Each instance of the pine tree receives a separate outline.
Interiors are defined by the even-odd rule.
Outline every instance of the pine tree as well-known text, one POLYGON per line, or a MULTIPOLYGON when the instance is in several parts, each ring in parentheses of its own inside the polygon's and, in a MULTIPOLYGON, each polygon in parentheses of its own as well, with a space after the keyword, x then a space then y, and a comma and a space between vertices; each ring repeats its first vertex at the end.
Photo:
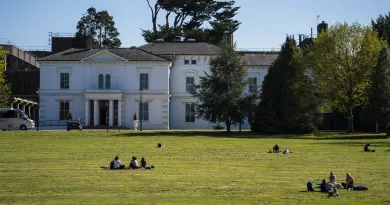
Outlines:
POLYGON ((247 106, 253 100, 252 96, 243 96, 244 89, 247 84, 247 74, 242 57, 236 52, 226 37, 220 45, 220 50, 218 56, 210 61, 210 73, 205 72, 205 76, 200 77, 200 84, 195 86, 195 91, 192 93, 194 97, 198 98, 199 103, 196 107, 197 118, 203 119, 213 123, 225 123, 227 132, 230 132, 231 125, 235 125, 242 122, 247 117, 247 113, 243 108, 243 106, 247 106))
POLYGON ((76 40, 79 47, 85 47, 88 38, 91 38, 93 48, 103 48, 101 47, 110 48, 116 48, 120 47, 121 43, 120 39, 118 38, 119 34, 115 26, 115 22, 112 15, 111 17, 108 12, 105 10, 97 12, 95 8, 92 7, 87 10, 87 12, 80 20, 77 25, 76 40))
POLYGON ((7 82, 5 72, 4 74, 5 68, 5 60, 7 52, 8 51, 3 50, 1 46, 0 47, 0 107, 8 107, 9 105, 9 96, 11 93, 11 85, 8 83, 7 82))
POLYGON ((315 94, 315 89, 313 81, 308 73, 307 74, 300 64, 301 53, 296 44, 295 40, 290 37, 287 37, 280 54, 276 60, 271 66, 264 80, 261 91, 260 102, 257 109, 255 118, 251 125, 253 131, 265 133, 311 133, 315 131, 321 119, 319 111, 319 100, 315 94))
POLYGON ((390 114, 389 110, 390 104, 390 61, 387 48, 383 48, 380 53, 378 58, 378 62, 374 69, 374 70, 371 76, 370 84, 368 88, 368 104, 369 110, 373 113, 375 117, 376 127, 376 132, 378 133, 379 122, 380 120, 383 127, 386 117, 390 114))

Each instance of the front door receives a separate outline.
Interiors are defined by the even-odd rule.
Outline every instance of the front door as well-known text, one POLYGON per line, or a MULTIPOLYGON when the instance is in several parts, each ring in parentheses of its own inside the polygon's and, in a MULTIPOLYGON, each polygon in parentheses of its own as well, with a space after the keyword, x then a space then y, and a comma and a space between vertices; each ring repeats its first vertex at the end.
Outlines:
POLYGON ((99 110, 100 116, 99 116, 100 121, 100 125, 108 125, 109 123, 109 101, 107 100, 100 100, 99 103, 99 110))

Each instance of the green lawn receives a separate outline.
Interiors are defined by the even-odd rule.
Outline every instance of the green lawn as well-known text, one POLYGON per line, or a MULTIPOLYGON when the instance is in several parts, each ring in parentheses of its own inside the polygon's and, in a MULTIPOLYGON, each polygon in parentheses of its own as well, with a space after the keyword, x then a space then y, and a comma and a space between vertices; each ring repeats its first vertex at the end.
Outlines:
POLYGON ((247 132, 227 134, 218 132, 184 131, 125 131, 52 131, 0 132, 0 204, 365 204, 390 204, 390 140, 382 135, 327 133, 303 136, 262 136, 247 132), (330 171, 334 171, 339 182, 344 181, 345 175, 348 171, 354 176, 356 184, 369 186, 369 191, 355 191, 339 190, 340 196, 330 198, 319 192, 306 192, 306 183, 310 180, 317 182, 328 177, 330 171), (121 161, 127 165, 133 155, 140 158, 144 156, 148 162, 157 168, 150 170, 105 170, 98 167, 108 165, 115 155, 119 155, 121 161), (289 155, 267 153, 276 142, 284 150, 287 146, 293 153, 289 155), (363 145, 371 142, 371 149, 376 149, 376 153, 364 153, 363 145), (160 149, 156 148, 158 142, 164 143, 165 148, 160 149))

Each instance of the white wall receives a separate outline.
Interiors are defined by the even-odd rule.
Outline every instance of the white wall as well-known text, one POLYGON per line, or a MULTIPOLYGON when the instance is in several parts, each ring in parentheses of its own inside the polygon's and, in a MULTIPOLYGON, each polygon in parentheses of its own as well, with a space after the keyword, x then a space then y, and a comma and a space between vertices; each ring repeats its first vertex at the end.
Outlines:
POLYGON ((59 120, 60 100, 70 100, 70 111, 75 119, 78 117, 84 121, 85 115, 85 99, 87 93, 93 93, 94 96, 104 96, 113 92, 117 93, 122 96, 123 104, 122 111, 123 119, 122 124, 128 127, 133 127, 133 114, 138 111, 140 79, 140 73, 147 73, 149 77, 149 89, 143 90, 144 100, 150 101, 149 109, 150 117, 150 121, 144 123, 144 128, 165 129, 169 129, 169 101, 169 63, 137 62, 139 63, 125 62, 127 63, 119 62, 90 62, 64 63, 58 62, 54 63, 46 62, 41 62, 40 83, 40 121, 55 120, 59 120), (98 89, 98 74, 110 74, 111 78, 111 90, 98 89), (60 72, 69 72, 70 84, 69 89, 60 89, 60 72))

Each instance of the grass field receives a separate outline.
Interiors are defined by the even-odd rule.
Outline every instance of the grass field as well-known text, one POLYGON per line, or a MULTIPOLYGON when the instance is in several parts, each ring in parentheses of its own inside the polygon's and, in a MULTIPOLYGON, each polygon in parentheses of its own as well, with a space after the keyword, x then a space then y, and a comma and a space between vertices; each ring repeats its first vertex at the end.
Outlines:
POLYGON ((390 140, 381 135, 329 133, 301 136, 288 135, 284 136, 262 136, 246 132, 229 134, 217 132, 185 131, 114 131, 52 131, 0 132, 0 204, 365 204, 390 204, 390 140), (306 192, 306 183, 310 180, 318 183, 329 176, 329 171, 334 171, 338 182, 344 182, 346 172, 350 172, 355 179, 355 184, 369 186, 369 191, 355 191, 339 190, 340 196, 328 198, 326 194, 321 194, 317 188, 315 192, 306 192), (148 162, 157 168, 151 170, 105 170, 98 167, 109 164, 115 155, 120 155, 120 160, 127 165, 133 155, 140 159, 143 155, 148 162), (276 142, 284 150, 287 146, 293 153, 289 155, 267 153, 276 142), (367 143, 371 143, 371 149, 377 149, 374 153, 363 153, 363 146, 367 143), (166 146, 161 149, 155 148, 160 141, 166 146))

